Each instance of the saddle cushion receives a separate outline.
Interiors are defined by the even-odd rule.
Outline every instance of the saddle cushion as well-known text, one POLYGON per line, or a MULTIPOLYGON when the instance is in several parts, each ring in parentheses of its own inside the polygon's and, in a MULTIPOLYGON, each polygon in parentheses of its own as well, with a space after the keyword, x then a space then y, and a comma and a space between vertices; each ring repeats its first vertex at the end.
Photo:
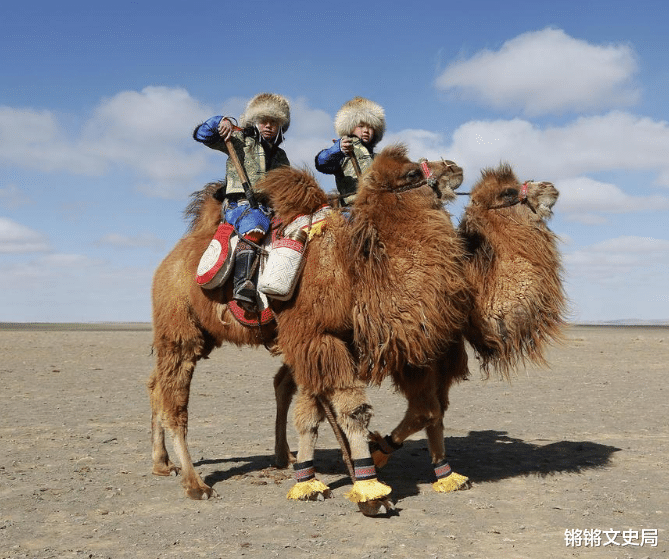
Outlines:
POLYGON ((229 276, 234 265, 234 252, 238 242, 238 237, 234 232, 234 227, 228 223, 221 223, 218 228, 206 251, 201 258, 197 269, 196 278, 197 283, 202 287, 206 289, 213 289, 218 287, 224 283, 229 276))

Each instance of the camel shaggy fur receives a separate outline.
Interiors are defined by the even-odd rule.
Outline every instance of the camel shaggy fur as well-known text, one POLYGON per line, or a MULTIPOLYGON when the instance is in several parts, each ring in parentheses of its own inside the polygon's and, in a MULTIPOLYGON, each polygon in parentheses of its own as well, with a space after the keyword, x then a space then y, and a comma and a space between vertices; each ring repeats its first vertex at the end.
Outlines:
POLYGON ((552 215, 552 208, 558 197, 558 192, 550 182, 527 182, 521 185, 508 164, 502 164, 497 168, 483 170, 481 178, 472 190, 470 199, 459 227, 459 233, 466 242, 465 273, 472 291, 474 304, 469 317, 466 337, 480 359, 482 368, 487 373, 490 369, 506 376, 516 367, 527 360, 539 364, 545 364, 544 350, 549 343, 560 339, 560 333, 564 325, 565 297, 562 285, 562 270, 556 236, 545 223, 552 215))
MULTIPOLYGON (((408 159, 404 147, 392 146, 379 154, 368 172, 362 178, 349 222, 337 214, 330 219, 323 235, 311 241, 300 287, 293 303, 277 314, 277 347, 292 370, 299 389, 294 421, 299 435, 298 464, 311 464, 319 426, 324 414, 319 398, 329 400, 350 447, 352 462, 368 464, 371 459, 367 437, 371 411, 363 387, 390 378, 409 401, 407 412, 397 431, 402 439, 425 427, 434 464, 444 461, 443 434, 443 415, 448 403, 448 390, 453 382, 468 375, 461 334, 471 302, 462 264, 463 245, 442 205, 445 199, 426 187, 412 188, 425 182, 420 165, 408 159)), ((259 188, 266 187, 271 204, 278 216, 283 217, 287 190, 276 185, 303 181, 308 174, 294 169, 280 169, 269 173, 259 188)), ((462 171, 449 161, 444 165, 456 170, 452 175, 438 170, 441 164, 430 164, 446 200, 454 198, 453 190, 462 182, 462 171)), ((386 496, 390 491, 383 484, 358 490, 358 480, 348 496, 352 501, 363 502, 386 496)), ((293 492, 302 497, 328 491, 324 486, 315 484, 293 492)))
MULTIPOLYGON (((278 426, 294 391, 290 371, 301 390, 294 410, 299 437, 298 462, 309 461, 323 411, 316 397, 323 396, 330 401, 349 442, 353 460, 368 459, 367 426, 372 413, 364 393, 365 382, 377 382, 391 374, 396 382, 436 368, 438 359, 458 337, 451 333, 464 321, 468 294, 460 262, 443 254, 463 252, 449 218, 433 190, 449 193, 462 182, 462 170, 449 162, 424 164, 434 176, 426 180, 420 164, 407 160, 405 147, 386 148, 363 181, 352 216, 353 227, 336 211, 326 220, 325 233, 309 242, 303 276, 294 301, 273 304, 279 332, 272 324, 251 330, 236 323, 227 305, 231 295, 230 286, 211 291, 202 290, 194 281, 197 264, 220 220, 220 204, 212 196, 218 185, 210 185, 196 197, 189 211, 193 218, 191 228, 157 269, 153 283, 155 368, 149 381, 152 411, 153 473, 166 476, 179 469, 170 461, 165 445, 165 428, 171 433, 188 496, 203 499, 215 493, 194 470, 186 441, 190 382, 196 363, 225 341, 239 345, 274 345, 286 361, 274 380, 282 410, 277 415, 277 455, 289 456, 284 433, 282 444, 278 426)), ((264 189, 279 217, 286 223, 299 214, 314 213, 327 199, 310 173, 286 167, 268 174, 257 188, 264 189)), ((442 396, 434 395, 436 409, 445 409, 442 396)), ((371 501, 369 494, 352 496, 352 500, 371 501)), ((428 383, 436 395, 443 383, 428 383)))
MULTIPOLYGON (((215 290, 203 290, 194 280, 199 260, 209 243, 220 222, 221 202, 214 196, 222 184, 212 183, 193 195, 193 199, 185 213, 191 220, 189 229, 158 267, 154 275, 152 290, 155 367, 148 382, 152 413, 152 442, 153 474, 166 476, 179 472, 188 495, 195 499, 207 498, 215 494, 194 469, 187 445, 188 405, 191 379, 197 362, 210 354, 212 350, 226 342, 241 346, 270 345, 276 336, 276 324, 272 322, 256 328, 249 328, 237 322, 226 302, 231 301, 232 289, 229 284, 215 290), (175 466, 170 459, 165 444, 165 428, 171 433, 181 467, 175 466)), ((288 410, 295 388, 290 369, 281 366, 274 379, 277 408, 275 446, 275 458, 277 465, 285 467, 293 460, 286 438, 286 425, 288 410)), ((309 194, 315 194, 321 202, 321 191, 313 192, 303 188, 302 195, 308 203, 309 194)))

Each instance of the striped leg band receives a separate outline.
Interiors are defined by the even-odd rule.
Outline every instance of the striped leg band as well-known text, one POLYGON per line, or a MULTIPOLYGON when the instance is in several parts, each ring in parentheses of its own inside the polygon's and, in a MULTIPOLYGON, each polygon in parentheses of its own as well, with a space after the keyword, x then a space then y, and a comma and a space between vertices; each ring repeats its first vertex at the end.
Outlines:
POLYGON ((444 460, 434 466, 435 474, 438 480, 444 478, 448 477, 452 472, 451 468, 447 461, 444 460))
POLYGON ((293 463, 295 479, 297 483, 308 481, 315 478, 315 472, 314 465, 312 460, 299 463, 293 463))
POLYGON ((353 462, 354 472, 356 480, 363 480, 376 478, 376 468, 375 470, 374 462, 372 458, 367 458, 363 459, 355 460, 353 462))

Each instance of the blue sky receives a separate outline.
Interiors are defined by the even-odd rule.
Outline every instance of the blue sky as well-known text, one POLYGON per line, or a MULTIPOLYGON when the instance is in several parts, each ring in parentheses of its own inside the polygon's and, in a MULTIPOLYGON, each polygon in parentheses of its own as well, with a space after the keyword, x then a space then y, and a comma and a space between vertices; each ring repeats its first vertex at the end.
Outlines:
MULTIPOLYGON (((239 115, 247 101, 262 90, 279 93, 291 100, 292 122, 284 146, 293 165, 312 164, 314 155, 334 138, 332 119, 342 103, 356 95, 372 98, 386 109, 387 131, 383 143, 406 142, 412 157, 449 158, 464 166, 466 190, 485 168, 507 160, 521 179, 551 180, 561 192, 550 227, 561 237, 572 321, 598 321, 622 319, 669 320, 669 125, 666 119, 669 84, 669 5, 664 0, 631 2, 601 1, 431 2, 281 2, 119 1, 108 3, 27 1, 5 8, 0 23, 0 255, 0 321, 150 321, 150 284, 154 269, 186 229, 181 215, 191 192, 224 175, 225 156, 191 140, 193 126, 215 114, 239 115)), ((326 191, 334 187, 330 177, 318 176, 326 191)), ((463 203, 451 208, 457 222, 463 203)))

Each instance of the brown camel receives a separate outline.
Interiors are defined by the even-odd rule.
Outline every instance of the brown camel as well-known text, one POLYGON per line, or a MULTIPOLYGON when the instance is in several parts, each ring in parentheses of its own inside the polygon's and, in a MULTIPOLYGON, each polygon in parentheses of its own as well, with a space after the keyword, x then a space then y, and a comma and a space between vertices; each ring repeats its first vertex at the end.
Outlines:
MULTIPOLYGON (((460 185, 463 172, 453 164, 429 164, 443 194, 437 195, 426 186, 420 164, 408 160, 404 147, 394 146, 381 152, 361 181, 349 224, 339 213, 331 218, 323 235, 311 241, 299 291, 292 303, 277 314, 277 347, 294 374, 299 390, 294 419, 299 438, 296 470, 298 482, 288 497, 311 498, 327 492, 327 487, 316 480, 313 473, 313 454, 320 422, 325 418, 319 399, 329 400, 350 447, 356 480, 347 497, 358 503, 374 503, 387 497, 391 489, 376 480, 367 439, 371 408, 365 396, 364 385, 390 378, 408 400, 408 410, 396 432, 400 439, 425 427, 436 474, 450 474, 443 445, 443 415, 448 403, 448 390, 453 382, 468 375, 461 333, 471 303, 462 265, 463 245, 441 203, 454 197, 453 189, 460 185), (454 174, 445 173, 448 167, 456 170, 454 174)), ((259 186, 265 190, 277 215, 285 217, 284 203, 295 183, 308 181, 310 174, 292 169, 279 169, 271 172, 259 186)), ((452 473, 440 490, 458 489, 466 482, 466 478, 452 473)))
POLYGON ((565 297, 562 285, 562 270, 556 236, 544 223, 552 216, 552 207, 558 198, 558 192, 550 182, 527 182, 521 185, 508 164, 502 164, 498 168, 482 170, 482 177, 472 190, 471 197, 458 231, 466 243, 465 272, 473 293, 474 304, 465 334, 480 360, 482 368, 487 374, 490 369, 505 376, 518 365, 528 361, 538 364, 545 364, 544 350, 549 343, 560 339, 560 332, 565 323, 565 297))
MULTIPOLYGON (((527 361, 545 365, 544 352, 548 344, 559 339, 564 323, 565 301, 561 277, 562 272, 556 237, 545 225, 559 194, 551 183, 530 181, 521 185, 507 163, 496 168, 483 170, 481 179, 472 189, 471 198, 457 231, 464 244, 464 270, 471 295, 471 302, 464 332, 467 341, 472 345, 485 373, 491 369, 507 377, 515 367, 527 361)), ((439 386, 444 392, 443 400, 448 406, 448 389, 453 381, 467 375, 467 358, 461 338, 441 360, 445 377, 439 386)), ((384 465, 393 451, 414 431, 401 423, 383 440, 376 432, 373 436, 377 448, 373 456, 377 467, 384 465)), ((409 399, 409 414, 424 405, 424 398, 409 399)), ((433 487, 438 491, 444 491, 439 481, 433 487)))
MULTIPOLYGON (((462 171, 450 162, 417 164, 409 161, 404 148, 394 147, 384 150, 363 184, 354 209, 352 228, 338 212, 328 217, 323 236, 312 239, 307 250, 304 274, 294 301, 273 304, 279 331, 276 344, 301 387, 295 413, 300 439, 299 462, 307 462, 323 412, 314 396, 321 395, 329 398, 350 444, 353 460, 365 460, 370 456, 366 439, 370 410, 364 396, 364 381, 378 382, 389 373, 401 377, 415 369, 431 369, 448 344, 458 340, 450 332, 464 321, 464 312, 458 310, 468 296, 458 258, 444 258, 444 244, 457 255, 462 251, 449 219, 434 191, 448 193, 462 182, 462 171), (362 278, 377 283, 366 286, 362 278)), ((220 204, 211 196, 218 185, 210 185, 196 197, 188 212, 194 217, 191 228, 155 272, 153 289, 156 366, 148 383, 151 394, 154 474, 166 476, 177 470, 165 449, 164 429, 171 431, 187 494, 193 498, 206 498, 214 494, 193 468, 186 440, 189 388, 196 362, 225 341, 241 345, 271 345, 278 333, 273 324, 250 330, 234 320, 227 303, 231 295, 229 286, 207 293, 193 282, 197 264, 220 220, 220 204)), ((315 212, 327 199, 310 174, 287 167, 268 174, 262 184, 276 212, 286 223, 299 214, 315 212)), ((294 389, 288 367, 282 367, 275 379, 280 406, 276 426, 280 426, 294 389)), ((374 480, 353 490, 352 500, 365 502, 387 495, 386 487, 374 480)), ((289 451, 277 428, 277 456, 288 462, 289 451)))
MULTIPOLYGON (((273 322, 253 328, 246 327, 235 319, 228 303, 231 299, 232 292, 230 284, 215 290, 203 290, 194 280, 199 260, 209 243, 220 222, 222 204, 214 195, 220 187, 221 183, 211 183, 195 194, 185 214, 192 219, 189 230, 162 262, 155 272, 152 286, 155 366, 148 383, 152 412, 152 440, 153 474, 168 476, 179 472, 188 495, 195 499, 208 498, 216 493, 205 484, 194 469, 186 441, 190 384, 196 363, 224 342, 245 346, 270 345, 275 336, 277 325, 273 322), (170 460, 165 445, 165 427, 170 431, 181 467, 175 466, 170 460)), ((294 460, 290 453, 286 437, 286 426, 288 410, 295 388, 289 369, 281 366, 274 379, 277 408, 275 442, 275 463, 282 468, 294 460)), ((303 194, 308 205, 310 192, 305 189, 303 194)), ((320 199, 321 190, 315 193, 320 199)))

